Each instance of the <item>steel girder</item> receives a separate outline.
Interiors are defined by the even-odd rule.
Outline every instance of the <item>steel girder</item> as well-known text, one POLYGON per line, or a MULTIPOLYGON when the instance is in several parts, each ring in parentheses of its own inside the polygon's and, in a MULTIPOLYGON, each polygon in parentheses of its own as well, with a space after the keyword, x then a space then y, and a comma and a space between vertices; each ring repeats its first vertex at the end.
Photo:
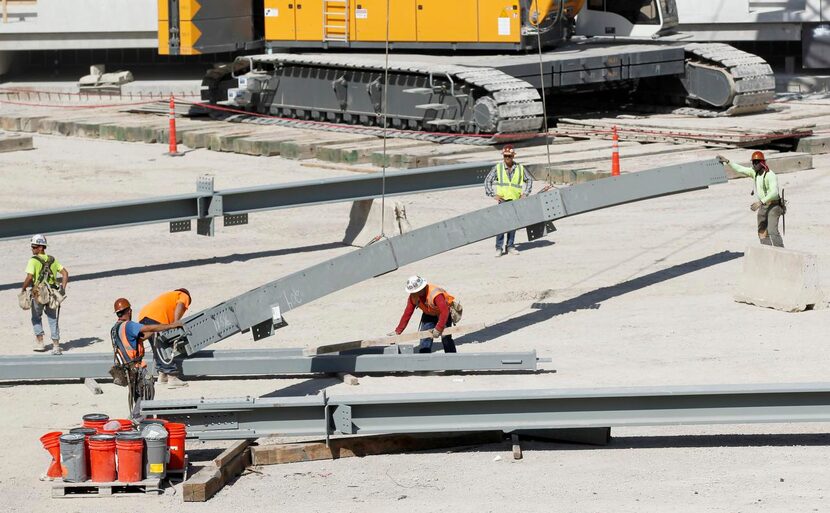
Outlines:
POLYGON ((142 401, 139 406, 141 415, 154 415, 187 424, 187 437, 201 439, 241 439, 268 436, 310 435, 314 436, 496 430, 508 432, 523 430, 700 424, 780 423, 830 421, 830 383, 805 384, 733 385, 579 389, 573 390, 516 390, 368 395, 352 394, 328 396, 324 393, 314 396, 271 398, 242 398, 142 401))
POLYGON ((509 231, 529 227, 543 233, 543 227, 551 221, 612 206, 704 188, 727 180, 723 166, 711 159, 608 178, 539 193, 524 199, 500 204, 453 218, 391 238, 381 240, 369 246, 321 263, 263 285, 184 319, 184 328, 165 332, 164 337, 173 343, 171 351, 191 355, 234 334, 251 330, 255 340, 270 336, 282 322, 282 314, 324 296, 368 279, 391 272, 402 266, 509 231))
MULTIPOLYGON (((536 371, 538 362, 550 362, 550 359, 537 358, 535 351, 498 353, 451 353, 413 354, 409 345, 409 354, 340 354, 304 356, 302 349, 275 349, 203 351, 181 362, 183 376, 233 376, 338 373, 385 373, 431 371, 536 371)), ((89 353, 91 354, 53 356, 43 355, 0 357, 0 381, 21 380, 57 380, 83 378, 110 378, 109 371, 113 363, 113 355, 109 353, 89 353)), ((147 365, 153 370, 154 363, 150 357, 147 365)))
MULTIPOLYGON (((171 221, 188 221, 194 219, 205 221, 222 216, 237 216, 251 212, 375 198, 382 196, 383 176, 379 173, 353 176, 215 191, 210 180, 200 180, 195 193, 103 204, 0 215, 0 240, 28 237, 37 232, 53 234, 75 232, 171 221)), ((385 195, 391 196, 469 187, 481 185, 492 166, 492 161, 449 165, 385 173, 385 195)))

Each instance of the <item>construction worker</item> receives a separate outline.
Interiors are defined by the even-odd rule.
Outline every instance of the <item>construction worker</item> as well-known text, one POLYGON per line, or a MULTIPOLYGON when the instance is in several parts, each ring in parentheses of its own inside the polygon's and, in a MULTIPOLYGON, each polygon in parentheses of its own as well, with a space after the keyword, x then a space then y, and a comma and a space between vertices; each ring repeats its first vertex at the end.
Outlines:
POLYGON ((52 355, 61 355, 59 323, 60 304, 65 296, 65 291, 68 283, 69 273, 55 258, 46 254, 47 242, 46 237, 41 234, 35 234, 31 239, 31 249, 32 257, 28 260, 25 270, 26 275, 23 282, 19 297, 21 307, 25 309, 31 309, 31 320, 34 330, 35 340, 34 351, 43 352, 47 350, 43 341, 44 331, 42 323, 42 316, 45 312, 49 325, 52 343, 52 355), (57 285, 57 275, 61 275, 61 285, 57 285), (32 291, 27 290, 32 285, 32 291))
POLYGON ((116 359, 119 365, 125 369, 129 376, 127 380, 130 387, 129 397, 131 410, 137 399, 152 399, 154 394, 151 376, 147 375, 146 364, 143 360, 144 352, 143 343, 148 334, 156 333, 170 329, 181 327, 181 321, 168 324, 141 324, 132 321, 132 310, 130 302, 125 298, 118 298, 114 304, 114 311, 118 318, 111 330, 111 338, 116 359))
MULTIPOLYGON (((140 324, 149 325, 169 324, 180 320, 191 304, 191 296, 187 289, 182 288, 163 293, 142 308, 138 317, 140 324)), ((167 384, 169 388, 188 386, 187 382, 181 380, 178 374, 178 366, 176 362, 166 360, 159 344, 157 337, 152 337, 151 343, 157 368, 159 372, 159 382, 167 384)))
POLYGON ((393 334, 400 335, 406 327, 416 307, 423 311, 418 331, 432 331, 432 337, 421 339, 419 346, 415 349, 419 353, 431 353, 433 339, 440 337, 445 353, 457 353, 452 335, 443 335, 444 328, 454 325, 453 317, 460 318, 460 304, 445 290, 429 283, 423 278, 419 276, 411 276, 404 287, 409 295, 405 310, 393 334))
MULTIPOLYGON (((533 177, 527 172, 522 164, 514 163, 515 151, 512 145, 507 145, 502 149, 503 161, 496 164, 487 176, 484 183, 486 195, 492 197, 499 203, 517 200, 527 196, 531 193, 533 177)), ((520 252, 514 247, 515 240, 515 229, 504 234, 496 235, 496 258, 508 253, 516 255, 520 252)))
POLYGON ((717 156, 718 160, 736 172, 755 179, 755 188, 753 193, 758 199, 750 205, 751 211, 757 211, 757 220, 758 234, 761 244, 779 247, 784 247, 783 240, 778 227, 779 220, 785 212, 779 194, 777 177, 769 168, 766 162, 764 154, 760 151, 755 151, 751 157, 751 167, 745 167, 731 162, 723 156, 717 156))

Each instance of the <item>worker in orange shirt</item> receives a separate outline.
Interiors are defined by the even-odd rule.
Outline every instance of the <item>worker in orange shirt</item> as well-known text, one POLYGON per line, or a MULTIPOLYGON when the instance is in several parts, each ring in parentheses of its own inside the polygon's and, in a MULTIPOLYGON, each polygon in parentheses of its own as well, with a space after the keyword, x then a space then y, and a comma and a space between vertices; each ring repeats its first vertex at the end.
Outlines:
MULTIPOLYGON (((138 317, 140 324, 147 325, 171 324, 180 320, 191 304, 191 296, 187 289, 182 288, 163 293, 142 308, 138 317)), ((168 388, 174 388, 189 385, 178 376, 179 372, 177 362, 173 360, 167 361, 164 356, 158 343, 158 338, 154 336, 151 340, 156 367, 159 373, 159 383, 168 383, 168 388)))

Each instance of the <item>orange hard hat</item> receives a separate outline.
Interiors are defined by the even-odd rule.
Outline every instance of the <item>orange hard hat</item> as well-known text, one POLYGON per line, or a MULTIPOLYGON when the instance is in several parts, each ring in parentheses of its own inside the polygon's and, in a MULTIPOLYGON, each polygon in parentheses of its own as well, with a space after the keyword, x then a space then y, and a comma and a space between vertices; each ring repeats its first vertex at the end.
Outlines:
POLYGON ((132 307, 130 303, 126 298, 118 298, 114 304, 114 313, 118 313, 132 307))
POLYGON ((752 162, 753 161, 765 161, 765 157, 762 151, 754 151, 751 157, 752 162))

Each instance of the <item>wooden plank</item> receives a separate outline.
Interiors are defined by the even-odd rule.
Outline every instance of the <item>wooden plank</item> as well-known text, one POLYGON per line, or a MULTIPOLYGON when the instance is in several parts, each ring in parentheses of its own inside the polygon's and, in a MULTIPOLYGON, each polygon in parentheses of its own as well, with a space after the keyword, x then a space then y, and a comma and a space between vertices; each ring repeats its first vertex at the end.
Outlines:
POLYGON ((142 481, 131 483, 126 483, 117 481, 113 482, 105 482, 101 483, 89 481, 77 483, 55 482, 52 486, 52 498, 94 498, 120 496, 131 496, 142 495, 153 492, 161 494, 161 479, 157 478, 150 478, 142 481))
POLYGON ((268 465, 344 458, 417 451, 495 443, 500 443, 504 437, 501 431, 489 431, 487 432, 417 435, 384 435, 331 439, 328 447, 323 441, 255 446, 251 448, 252 461, 254 465, 268 465))
POLYGON ((512 452, 514 460, 519 460, 523 459, 523 455, 519 437, 518 434, 513 433, 511 436, 512 448, 512 452))
POLYGON ((99 395, 103 394, 103 390, 94 378, 84 378, 84 385, 95 395, 99 395))
MULTIPOLYGON (((417 332, 407 333, 395 336, 389 336, 380 338, 360 340, 326 345, 321 346, 308 350, 307 354, 314 355, 345 351, 363 348, 394 345, 404 342, 410 342, 417 341, 423 338, 431 337, 431 331, 419 331, 417 332)), ((486 323, 480 323, 462 326, 455 326, 445 329, 443 335, 459 335, 473 332, 481 330, 487 327, 486 323)))
POLYGON ((208 465, 204 467, 183 483, 183 502, 205 502, 218 492, 231 480, 243 472, 251 463, 251 456, 250 447, 253 442, 252 440, 242 440, 235 443, 218 456, 208 465))

